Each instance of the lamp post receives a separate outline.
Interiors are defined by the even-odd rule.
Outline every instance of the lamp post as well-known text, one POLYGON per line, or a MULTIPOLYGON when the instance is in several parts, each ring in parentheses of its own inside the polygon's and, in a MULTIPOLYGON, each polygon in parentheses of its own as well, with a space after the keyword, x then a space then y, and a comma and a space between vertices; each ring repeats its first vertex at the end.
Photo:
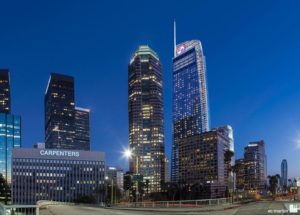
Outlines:
POLYGON ((114 202, 112 201, 114 201, 113 190, 113 179, 111 179, 111 204, 112 206, 114 202))
MULTIPOLYGON (((113 205, 114 198, 113 194, 114 196, 113 189, 113 180, 112 178, 110 184, 111 182, 111 198, 110 196, 111 205, 113 205)), ((105 179, 107 181, 107 185, 109 183, 108 180, 109 182, 109 178, 110 177, 106 176, 105 179)), ((106 190, 107 196, 108 194, 106 190)), ((108 188, 105 189, 108 190, 108 188)))
MULTIPOLYGON (((128 160, 132 158, 134 154, 133 153, 131 149, 125 149, 123 152, 123 157, 127 158, 128 160)), ((136 174, 138 174, 138 161, 137 157, 135 157, 136 159, 136 164, 135 162, 136 168, 136 174)), ((138 183, 137 181, 136 188, 136 201, 137 203, 138 189, 138 183)))

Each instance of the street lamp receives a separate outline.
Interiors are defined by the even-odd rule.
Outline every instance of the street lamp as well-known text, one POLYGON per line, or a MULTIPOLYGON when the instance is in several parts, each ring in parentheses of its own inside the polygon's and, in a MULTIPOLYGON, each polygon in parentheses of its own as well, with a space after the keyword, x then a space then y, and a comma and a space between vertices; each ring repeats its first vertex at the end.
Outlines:
MULTIPOLYGON (((133 151, 130 149, 125 149, 123 152, 123 157, 128 158, 126 159, 130 159, 134 158, 135 160, 135 174, 138 175, 139 175, 139 165, 138 167, 139 163, 138 156, 134 155, 133 151)), ((136 184, 136 202, 138 202, 139 191, 138 188, 139 190, 139 186, 138 182, 139 182, 137 179, 136 184)))
POLYGON ((123 156, 128 159, 130 159, 133 155, 132 151, 129 149, 125 149, 123 152, 123 156))
MULTIPOLYGON (((111 205, 113 205, 114 198, 113 193, 113 188, 114 190, 113 186, 114 182, 113 181, 113 177, 111 180, 111 205)), ((109 181, 109 177, 107 176, 105 176, 105 180, 108 181, 109 181)))

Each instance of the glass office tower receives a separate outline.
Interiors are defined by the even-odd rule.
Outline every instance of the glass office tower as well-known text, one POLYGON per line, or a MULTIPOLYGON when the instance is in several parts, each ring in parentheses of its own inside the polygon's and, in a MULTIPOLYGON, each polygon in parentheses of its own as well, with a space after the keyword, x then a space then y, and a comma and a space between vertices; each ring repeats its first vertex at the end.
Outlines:
POLYGON ((0 69, 0 113, 10 113, 11 108, 10 107, 10 86, 9 71, 6 69, 0 69))
POLYGON ((288 167, 287 160, 285 159, 283 159, 281 163, 281 176, 280 181, 281 179, 280 183, 281 181, 281 187, 285 190, 287 189, 288 173, 288 167))
POLYGON ((178 143, 183 142, 182 139, 205 132, 209 131, 209 122, 208 99, 206 81, 206 74, 205 59, 200 41, 196 40, 190 40, 182 43, 176 46, 175 55, 173 59, 173 136, 171 180, 174 182, 178 181, 178 168, 179 164, 178 143))
POLYGON ((266 160, 265 149, 265 144, 263 140, 260 141, 252 142, 250 142, 244 149, 244 157, 245 179, 245 184, 244 186, 245 190, 249 190, 260 191, 264 190, 266 185, 266 163, 265 158, 266 160))
POLYGON ((75 107, 75 139, 76 149, 79 150, 90 150, 90 110, 85 108, 77 107, 75 107))
POLYGON ((70 76, 55 73, 51 73, 47 88, 46 90, 44 104, 45 102, 45 144, 46 148, 65 149, 76 149, 75 138, 75 130, 74 126, 75 116, 74 91, 74 78, 70 76))
POLYGON ((235 165, 236 181, 236 189, 239 190, 244 190, 245 184, 245 168, 244 159, 238 159, 235 161, 235 165))
POLYGON ((162 69, 160 61, 157 54, 148 46, 143 45, 139 47, 137 51, 133 55, 130 61, 128 69, 128 90, 129 132, 129 140, 130 148, 133 152, 133 156, 130 160, 130 171, 134 173, 143 175, 143 181, 149 180, 149 192, 157 192, 161 191, 161 183, 165 178, 165 172, 164 133, 163 95, 162 69))
MULTIPOLYGON (((11 111, 10 103, 11 99, 10 96, 10 84, 9 71, 6 69, 0 69, 0 173, 9 185, 11 184, 11 164, 12 148, 21 148, 21 117, 10 113, 11 111)), ((7 193, 5 197, 6 199, 9 193, 7 193)))
POLYGON ((198 198, 203 198, 207 199, 225 197, 225 187, 227 186, 227 182, 229 167, 226 163, 225 155, 231 140, 221 129, 221 128, 195 135, 180 139, 178 142, 179 164, 178 173, 178 182, 192 186, 201 184, 205 189, 194 196, 198 198))
POLYGON ((0 113, 0 173, 6 180, 9 185, 11 184, 11 167, 12 149, 15 148, 20 148, 21 146, 21 117, 19 116, 14 115, 10 114, 0 113))

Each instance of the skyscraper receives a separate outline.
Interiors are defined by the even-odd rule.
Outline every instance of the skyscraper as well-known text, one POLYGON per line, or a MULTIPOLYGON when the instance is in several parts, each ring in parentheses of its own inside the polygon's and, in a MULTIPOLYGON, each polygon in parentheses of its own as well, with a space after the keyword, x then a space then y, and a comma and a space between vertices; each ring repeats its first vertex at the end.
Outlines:
POLYGON ((17 115, 10 114, 11 109, 10 106, 10 91, 9 74, 8 70, 4 69, 0 69, 0 173, 4 178, 9 186, 11 182, 11 166, 12 148, 21 148, 21 117, 17 115))
POLYGON ((231 159, 227 159, 225 155, 231 140, 221 129, 214 129, 214 130, 180 139, 178 143, 179 166, 178 171, 178 181, 192 186, 201 184, 205 187, 205 191, 197 193, 197 198, 211 198, 224 197, 226 184, 228 175, 229 167, 226 163, 231 161, 231 159))
POLYGON ((130 148, 133 152, 133 156, 130 160, 130 171, 134 173, 143 175, 144 181, 149 179, 149 192, 159 192, 161 189, 161 182, 164 181, 165 175, 165 167, 164 163, 165 159, 164 146, 164 126, 163 103, 163 95, 162 72, 160 61, 157 54, 148 46, 142 44, 133 55, 130 61, 128 69, 128 97, 129 125, 129 140, 130 148))
POLYGON ((10 86, 9 71, 6 69, 0 69, 0 113, 10 113, 11 110, 10 105, 10 86))
POLYGON ((123 191, 124 185, 124 173, 122 168, 120 167, 118 167, 106 166, 106 177, 108 178, 108 182, 109 181, 113 180, 114 185, 118 185, 116 186, 123 191))
POLYGON ((244 190, 245 184, 245 167, 244 160, 242 159, 238 159, 235 161, 235 165, 236 181, 236 188, 239 190, 244 190))
POLYGON ((45 95, 45 101, 44 99, 45 107, 45 142, 46 148, 67 149, 76 149, 75 138, 75 130, 74 126, 75 118, 74 90, 74 78, 70 76, 55 73, 51 73, 45 95))
POLYGON ((266 183, 266 163, 265 158, 266 160, 265 149, 265 144, 263 140, 259 141, 253 142, 250 142, 244 149, 244 157, 245 179, 245 190, 253 190, 260 191, 265 189, 266 183))
POLYGON ((173 70, 173 134, 172 157, 172 169, 171 178, 174 182, 178 181, 178 164, 179 159, 178 154, 178 142, 182 142, 182 139, 208 131, 209 131, 209 121, 208 100, 206 78, 206 71, 205 60, 201 43, 199 40, 193 40, 184 42, 177 45, 174 38, 174 43, 176 46, 174 47, 173 70))
POLYGON ((79 150, 90 150, 90 110, 85 108, 75 107, 75 139, 76 149, 79 150))
POLYGON ((6 180, 9 185, 11 182, 11 167, 12 149, 15 148, 20 148, 21 146, 21 117, 16 115, 8 114, 4 113, 0 113, 0 173, 6 180))
POLYGON ((225 169, 228 171, 225 171, 225 183, 229 190, 234 190, 234 186, 235 178, 234 171, 233 173, 232 168, 235 164, 234 147, 233 128, 229 125, 228 125, 212 130, 216 130, 221 133, 222 133, 223 137, 224 135, 226 139, 224 146, 225 147, 224 151, 225 151, 224 159, 225 169))
POLYGON ((287 160, 285 159, 283 159, 281 163, 281 176, 280 181, 281 187, 285 190, 287 189, 288 173, 288 167, 287 160))

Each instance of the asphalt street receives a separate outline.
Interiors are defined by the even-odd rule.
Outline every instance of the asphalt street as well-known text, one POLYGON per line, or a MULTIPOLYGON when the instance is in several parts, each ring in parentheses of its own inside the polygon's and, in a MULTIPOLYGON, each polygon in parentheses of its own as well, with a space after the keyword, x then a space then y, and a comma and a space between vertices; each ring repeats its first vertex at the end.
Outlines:
POLYGON ((166 215, 192 215, 196 214, 205 215, 254 215, 277 214, 300 214, 300 210, 298 213, 286 213, 288 208, 288 203, 284 202, 256 202, 243 205, 237 208, 228 209, 224 210, 200 211, 190 211, 182 209, 179 211, 176 209, 166 209, 158 211, 153 211, 153 209, 136 210, 136 209, 131 210, 109 209, 100 208, 83 206, 75 206, 57 205, 49 206, 46 208, 40 210, 40 215, 102 215, 151 215, 155 214, 166 215))

